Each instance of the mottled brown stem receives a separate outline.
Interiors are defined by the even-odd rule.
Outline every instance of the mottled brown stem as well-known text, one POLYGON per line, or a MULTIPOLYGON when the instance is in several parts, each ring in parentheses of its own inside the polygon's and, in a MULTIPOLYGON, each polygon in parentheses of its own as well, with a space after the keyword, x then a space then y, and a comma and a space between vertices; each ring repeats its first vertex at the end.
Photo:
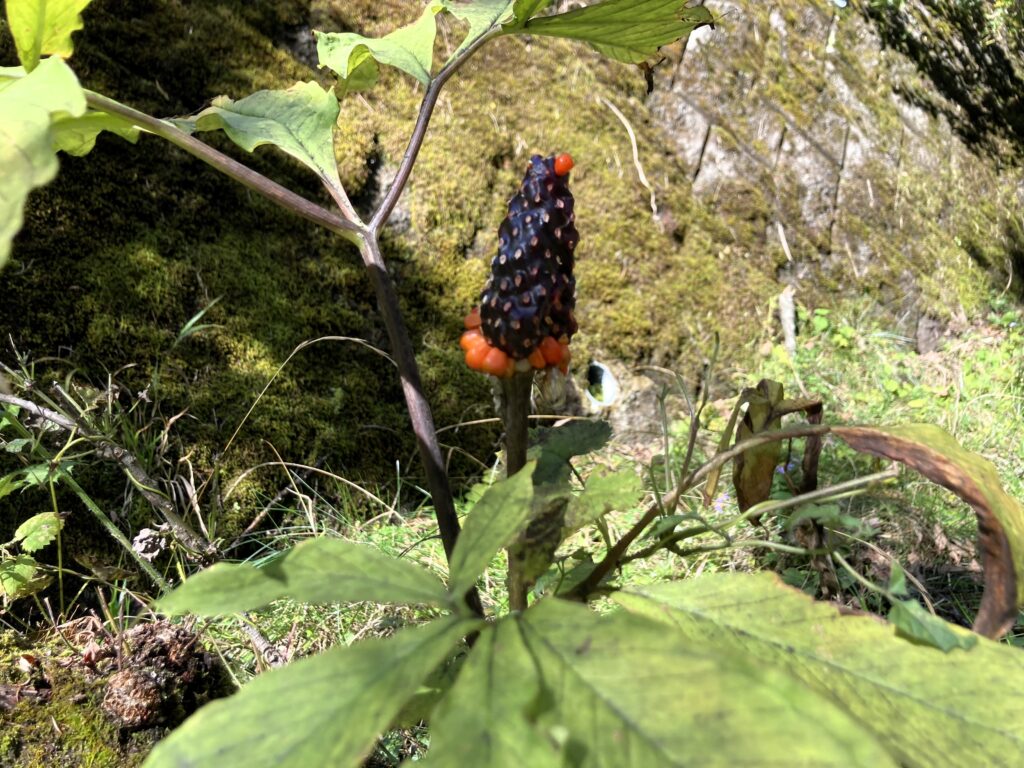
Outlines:
MULTIPOLYGON (((532 387, 534 375, 532 370, 525 373, 518 373, 510 378, 499 380, 501 395, 500 415, 504 426, 506 459, 506 476, 511 477, 525 467, 528 444, 528 432, 532 387)), ((522 562, 517 558, 514 547, 508 551, 508 573, 507 584, 509 595, 510 609, 521 611, 527 608, 528 585, 522 577, 522 562)))

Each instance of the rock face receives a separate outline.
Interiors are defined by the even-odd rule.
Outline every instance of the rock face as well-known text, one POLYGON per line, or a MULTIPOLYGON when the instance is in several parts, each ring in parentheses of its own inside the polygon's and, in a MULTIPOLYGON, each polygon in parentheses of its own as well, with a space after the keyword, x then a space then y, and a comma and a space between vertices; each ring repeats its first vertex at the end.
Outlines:
MULTIPOLYGON (((814 307, 864 293, 909 337, 923 312, 945 327, 979 311, 991 284, 1024 267, 1018 159, 1021 147, 1019 61, 1013 45, 998 39, 981 46, 977 22, 954 2, 907 0, 897 11, 859 0, 841 11, 825 0, 709 2, 720 22, 670 50, 654 74, 653 95, 638 70, 605 61, 585 46, 550 39, 504 38, 487 47, 446 89, 385 249, 415 338, 439 426, 490 415, 485 380, 465 369, 456 340, 497 247, 497 225, 532 153, 571 152, 580 242, 577 271, 579 336, 573 341, 581 375, 589 359, 674 366, 690 374, 719 332, 724 363, 744 362, 771 331, 770 302, 786 284, 794 286, 797 304, 814 307)), ((266 440, 288 461, 323 460, 352 479, 386 482, 413 451, 398 385, 390 364, 358 345, 334 341, 315 344, 289 362, 260 402, 228 454, 219 454, 258 393, 298 343, 323 336, 347 336, 387 346, 366 278, 353 249, 281 213, 177 151, 145 137, 137 148, 105 136, 90 157, 64 159, 59 179, 34 196, 4 279, 0 326, 22 353, 49 360, 43 382, 72 370, 100 385, 115 370, 125 398, 151 385, 149 414, 158 422, 188 408, 174 428, 196 471, 222 470, 224 488, 239 471, 274 459, 266 440), (202 321, 215 326, 176 344, 179 329, 219 297, 202 321)), ((309 29, 354 30, 378 36, 417 16, 417 4, 394 0, 169 3, 96 0, 87 10, 72 62, 86 85, 158 115, 189 114, 220 93, 236 96, 326 76, 312 66, 309 29)), ((401 157, 422 91, 407 79, 389 71, 375 91, 343 101, 337 150, 343 181, 358 206, 369 206, 401 157)), ((313 199, 328 202, 309 175, 267 149, 247 156, 213 136, 209 140, 313 199)), ((215 514, 218 530, 229 532, 248 522, 267 476, 255 472, 215 514)), ((486 458, 495 435, 460 431, 460 445, 486 458)), ((14 51, 0 21, 0 65, 12 64, 14 51)), ((439 48, 457 44, 458 28, 439 36, 439 48)))
POLYGON ((715 29, 699 29, 670 64, 669 86, 654 93, 649 106, 691 175, 694 195, 710 207, 749 219, 760 216, 766 227, 737 245, 749 254, 773 253, 780 282, 796 286, 797 301, 813 305, 827 300, 825 293, 869 293, 912 336, 917 319, 926 309, 949 320, 977 310, 994 268, 1005 270, 1020 251, 1021 173, 1011 165, 1020 159, 1020 88, 1005 88, 1005 82, 1020 83, 1019 67, 994 40, 976 62, 973 58, 986 22, 979 8, 968 14, 961 3, 905 2, 877 11, 878 3, 859 2, 841 10, 826 2, 735 3, 707 2, 724 21, 715 29), (1001 74, 980 76, 994 60, 1001 74), (733 202, 757 196, 758 206, 733 202), (962 71, 940 73, 939 66, 962 71))

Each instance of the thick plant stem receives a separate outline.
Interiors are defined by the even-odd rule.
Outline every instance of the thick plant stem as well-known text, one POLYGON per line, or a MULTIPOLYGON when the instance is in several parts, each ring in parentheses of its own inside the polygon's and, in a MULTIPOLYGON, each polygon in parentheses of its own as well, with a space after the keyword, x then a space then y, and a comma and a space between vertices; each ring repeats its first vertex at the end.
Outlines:
MULTIPOLYGON (((520 471, 526 464, 528 441, 528 429, 533 378, 534 374, 532 370, 526 373, 518 373, 510 378, 499 380, 501 395, 501 416, 505 432, 506 474, 509 478, 520 471)), ((523 578, 522 563, 516 555, 516 546, 508 551, 508 571, 507 586, 509 595, 510 609, 521 611, 527 608, 528 585, 523 578)))
MULTIPOLYGON (((361 253, 375 291, 380 313, 384 319, 390 342, 392 355, 398 367, 402 388, 432 500, 442 542, 447 558, 450 562, 460 528, 430 406, 424 394, 412 344, 402 317, 398 297, 383 260, 377 240, 372 236, 365 239, 361 247, 361 253)), ((475 589, 466 595, 467 602, 472 610, 479 615, 483 614, 479 595, 475 589)))

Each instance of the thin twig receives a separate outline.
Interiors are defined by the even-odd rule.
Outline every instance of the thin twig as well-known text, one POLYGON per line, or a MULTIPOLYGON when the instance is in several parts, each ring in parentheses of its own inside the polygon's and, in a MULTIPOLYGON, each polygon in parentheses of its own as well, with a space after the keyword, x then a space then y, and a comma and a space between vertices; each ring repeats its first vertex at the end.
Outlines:
POLYGON ((598 101, 608 107, 624 126, 628 134, 630 140, 634 165, 640 182, 650 192, 650 205, 653 216, 658 217, 658 212, 655 190, 646 177, 645 173, 640 161, 637 140, 633 129, 628 119, 611 101, 602 96, 596 96, 598 101))
POLYGON ((426 134, 435 107, 442 88, 451 77, 465 62, 471 56, 487 42, 499 33, 495 30, 482 35, 443 67, 432 80, 423 98, 415 126, 402 160, 394 179, 379 207, 372 217, 367 229, 371 235, 375 237, 389 218, 407 183, 426 134))
POLYGON ((825 425, 801 425, 758 435, 716 455, 710 460, 686 477, 677 487, 650 504, 641 519, 618 541, 584 581, 573 590, 573 596, 583 598, 595 588, 607 574, 619 564, 629 547, 657 517, 660 509, 673 507, 684 493, 692 488, 713 471, 747 450, 761 445, 799 437, 822 436, 828 433, 832 427, 825 425))
MULTIPOLYGON (((534 374, 532 370, 524 374, 516 374, 510 378, 498 380, 501 391, 501 412, 505 431, 506 465, 506 477, 512 477, 526 465, 528 442, 528 419, 534 374)), ((509 549, 507 583, 509 595, 509 608, 514 611, 521 611, 527 608, 528 587, 523 578, 521 559, 516 556, 516 546, 509 549)))
POLYGON ((133 454, 102 435, 92 430, 90 426, 24 399, 0 393, 0 402, 17 406, 36 416, 44 419, 67 431, 77 430, 82 436, 95 442, 95 453, 102 458, 112 459, 121 465, 122 469, 142 495, 160 514, 176 533, 180 541, 190 549, 208 559, 217 555, 216 547, 194 531, 178 514, 172 503, 157 490, 158 483, 147 474, 133 454))

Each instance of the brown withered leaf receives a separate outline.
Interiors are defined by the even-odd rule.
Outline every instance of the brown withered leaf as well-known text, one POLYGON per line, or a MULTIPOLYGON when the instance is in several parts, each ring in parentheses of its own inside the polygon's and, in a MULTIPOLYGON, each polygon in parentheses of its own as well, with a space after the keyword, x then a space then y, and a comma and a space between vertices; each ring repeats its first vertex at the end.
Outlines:
POLYGON ((831 431, 855 450, 895 460, 914 469, 932 481, 954 492, 974 509, 978 519, 979 539, 983 562, 985 587, 980 609, 973 626, 975 632, 996 639, 1013 627, 1020 606, 1024 603, 1024 508, 1019 501, 1004 492, 994 466, 986 459, 965 449, 946 431, 934 425, 914 424, 897 427, 836 427, 831 431))
MULTIPOLYGON (((779 463, 781 452, 781 444, 773 442, 746 450, 733 460, 733 481, 736 492, 739 509, 744 512, 751 507, 769 498, 775 468, 779 463)), ((742 396, 748 403, 747 410, 737 427, 735 440, 738 444, 763 432, 781 429, 781 414, 775 413, 775 406, 783 400, 783 384, 763 378, 753 390, 745 390, 742 396)))
MULTIPOLYGON (((783 384, 763 378, 755 388, 744 390, 738 405, 747 402, 747 410, 736 429, 736 444, 762 433, 780 429, 783 417, 796 413, 804 413, 811 424, 821 424, 823 404, 819 398, 784 399, 783 384)), ((776 466, 780 463, 782 447, 779 443, 772 443, 747 450, 733 461, 733 479, 739 507, 742 512, 769 498, 776 466)), ((800 491, 805 492, 816 489, 818 459, 821 449, 821 438, 813 437, 807 440, 802 467, 803 480, 800 491)), ((751 518, 756 525, 758 518, 751 518)))

